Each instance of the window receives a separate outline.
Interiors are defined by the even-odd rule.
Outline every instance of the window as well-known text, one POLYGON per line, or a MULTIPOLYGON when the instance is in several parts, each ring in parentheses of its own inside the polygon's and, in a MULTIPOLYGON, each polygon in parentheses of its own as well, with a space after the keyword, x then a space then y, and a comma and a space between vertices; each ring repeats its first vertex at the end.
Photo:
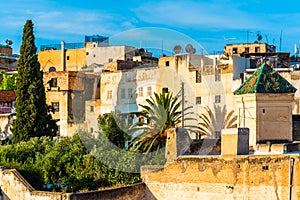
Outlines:
POLYGON ((90 112, 94 112, 94 106, 90 106, 90 112))
POLYGON ((139 115, 138 122, 140 123, 144 123, 144 117, 140 116, 139 115))
POLYGON ((86 55, 89 55, 89 52, 86 52, 86 55))
POLYGON ((269 168, 266 164, 265 166, 262 166, 262 170, 269 170, 269 168))
POLYGON ((249 53, 250 52, 249 47, 246 47, 245 49, 245 53, 249 53))
POLYGON ((220 138, 221 134, 221 131, 215 131, 215 137, 216 139, 220 138))
POLYGON ((107 98, 108 100, 112 99, 112 90, 108 90, 107 93, 107 98))
POLYGON ((201 70, 197 70, 196 73, 196 83, 201 83, 201 70))
POLYGON ((132 98, 133 96, 133 92, 132 88, 128 88, 128 98, 132 98))
POLYGON ((221 96, 220 95, 216 95, 215 98, 215 103, 221 103, 221 96))
POLYGON ((59 112, 59 102, 52 102, 51 104, 53 113, 58 112, 59 112))
POLYGON ((221 69, 216 68, 215 71, 215 80, 216 82, 221 81, 221 69))
POLYGON ((162 88, 162 93, 168 93, 168 88, 162 88))
POLYGON ((147 88, 147 95, 150 96, 152 95, 152 88, 153 87, 149 86, 147 88))
POLYGON ((201 97, 196 97, 196 104, 201 104, 201 97))
POLYGON ((49 72, 55 72, 56 70, 57 69, 53 66, 49 68, 49 72))
POLYGON ((126 97, 125 93, 125 89, 123 87, 121 90, 121 95, 120 93, 121 99, 125 99, 126 97))
POLYGON ((67 60, 70 60, 70 58, 71 57, 67 56, 67 60))
POLYGON ((260 53, 260 47, 255 47, 255 53, 260 53))
POLYGON ((128 117, 128 125, 132 125, 133 123, 133 115, 130 114, 128 117))
POLYGON ((143 96, 143 87, 139 87, 138 90, 138 96, 141 97, 143 96))
POLYGON ((108 62, 113 62, 113 60, 114 59, 110 58, 109 57, 108 62))
POLYGON ((57 78, 51 78, 50 82, 49 80, 50 87, 57 87, 57 78))
POLYGON ((169 61, 166 61, 165 64, 165 66, 169 66, 169 61))
POLYGON ((238 53, 238 49, 237 48, 233 48, 232 50, 232 54, 237 54, 238 53))
POLYGON ((93 133, 94 132, 93 128, 90 128, 90 133, 93 133))

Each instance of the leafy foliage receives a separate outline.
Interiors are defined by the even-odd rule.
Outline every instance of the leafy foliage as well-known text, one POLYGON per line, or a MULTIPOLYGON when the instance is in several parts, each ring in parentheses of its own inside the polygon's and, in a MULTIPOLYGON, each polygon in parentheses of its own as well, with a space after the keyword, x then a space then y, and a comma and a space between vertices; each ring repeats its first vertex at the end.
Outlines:
MULTIPOLYGON (((56 191, 65 190, 63 191, 72 192, 94 190, 105 187, 110 187, 116 185, 127 185, 141 181, 139 174, 123 172, 107 166, 100 160, 86 151, 79 135, 83 135, 91 140, 91 142, 95 142, 88 133, 82 132, 70 138, 62 138, 59 140, 53 140, 49 137, 32 138, 25 142, 25 141, 15 144, 0 145, 0 165, 10 168, 15 168, 20 171, 20 172, 28 182, 32 184, 35 189, 48 190, 42 186, 45 184, 51 184, 54 186, 49 190, 56 191), (66 187, 58 187, 63 184, 66 187)), ((119 157, 120 163, 127 164, 133 160, 131 158, 119 157)), ((108 155, 109 159, 112 156, 108 155)))
MULTIPOLYGON (((173 97, 173 94, 168 92, 169 93, 162 93, 160 94, 154 93, 154 97, 150 97, 149 99, 146 99, 148 105, 140 105, 143 109, 143 111, 137 114, 144 117, 147 119, 147 122, 138 122, 132 127, 132 131, 136 134, 131 143, 132 150, 139 152, 144 152, 148 153, 162 148, 164 147, 166 142, 167 132, 169 128, 175 127, 181 122, 182 116, 182 111, 180 110, 181 102, 178 96, 173 97)), ((184 109, 184 115, 193 114, 190 112, 186 112, 192 107, 188 107, 184 109)), ((185 118, 185 120, 196 120, 193 118, 185 118)))
POLYGON ((16 87, 15 82, 17 74, 8 75, 6 72, 2 72, 0 73, 2 76, 2 80, 0 84, 0 90, 16 90, 16 87))
POLYGON ((20 50, 20 58, 18 61, 17 67, 18 73, 16 81, 16 93, 17 97, 16 102, 16 119, 13 125, 13 142, 16 143, 20 141, 27 141, 31 137, 42 136, 46 135, 53 136, 57 133, 57 126, 48 112, 48 108, 46 104, 45 90, 43 83, 43 75, 40 69, 40 65, 37 58, 36 52, 37 48, 36 48, 34 40, 35 38, 33 32, 33 24, 31 20, 27 20, 25 26, 24 24, 22 43, 20 50))
POLYGON ((117 111, 115 112, 108 113, 101 115, 100 114, 98 118, 98 122, 100 129, 100 133, 104 134, 106 137, 118 147, 122 149, 125 148, 126 141, 127 141, 129 136, 124 131, 124 129, 127 129, 126 126, 125 120, 121 117, 119 112, 117 111))

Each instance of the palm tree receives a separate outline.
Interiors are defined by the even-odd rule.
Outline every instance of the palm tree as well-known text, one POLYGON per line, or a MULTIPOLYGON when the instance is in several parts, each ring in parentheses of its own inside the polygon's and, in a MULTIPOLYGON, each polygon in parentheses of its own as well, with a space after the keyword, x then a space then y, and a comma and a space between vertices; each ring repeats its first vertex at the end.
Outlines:
POLYGON ((206 112, 199 115, 200 121, 199 123, 200 135, 206 135, 211 136, 211 137, 215 135, 216 131, 220 131, 221 129, 228 128, 236 128, 237 126, 237 116, 233 116, 234 112, 233 110, 228 113, 227 114, 227 110, 225 104, 221 110, 221 107, 219 106, 214 105, 215 115, 209 107, 205 107, 206 112))
MULTIPOLYGON (((167 132, 169 128, 176 127, 180 124, 182 117, 182 111, 179 109, 181 105, 181 101, 178 96, 173 97, 172 93, 166 92, 168 93, 162 93, 160 94, 154 93, 154 97, 150 97, 149 99, 146 99, 148 105, 143 105, 139 104, 143 109, 140 113, 134 113, 148 120, 145 122, 141 121, 134 124, 131 130, 134 136, 131 142, 131 150, 139 152, 144 152, 148 153, 152 151, 157 150, 164 147, 166 142, 167 132)), ((192 107, 188 107, 183 110, 185 115, 191 114, 193 112, 186 112, 192 107)), ((192 120, 195 118, 185 118, 185 120, 192 120)))

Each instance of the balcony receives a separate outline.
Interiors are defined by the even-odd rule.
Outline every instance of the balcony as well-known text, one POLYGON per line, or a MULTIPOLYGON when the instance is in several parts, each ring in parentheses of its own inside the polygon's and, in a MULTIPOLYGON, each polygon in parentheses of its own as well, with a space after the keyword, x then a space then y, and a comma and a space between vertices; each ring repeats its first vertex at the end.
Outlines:
POLYGON ((10 107, 0 107, 0 114, 8 114, 12 113, 12 108, 10 107))

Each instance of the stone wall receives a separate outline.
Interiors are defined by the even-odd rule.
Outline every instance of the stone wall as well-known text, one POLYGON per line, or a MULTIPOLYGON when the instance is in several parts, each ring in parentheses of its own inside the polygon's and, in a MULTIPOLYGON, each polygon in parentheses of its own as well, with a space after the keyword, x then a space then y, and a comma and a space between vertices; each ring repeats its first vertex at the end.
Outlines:
POLYGON ((88 200, 112 200, 110 199, 119 200, 144 200, 155 200, 155 198, 150 191, 147 186, 143 183, 134 184, 129 186, 112 189, 81 193, 47 192, 49 191, 37 191, 21 176, 17 170, 13 169, 0 169, 0 184, 1 192, 6 199, 19 200, 88 200))
POLYGON ((17 170, 13 169, 1 169, 0 172, 0 186, 1 190, 9 199, 28 200, 28 199, 33 200, 65 200, 69 199, 69 194, 65 193, 56 192, 36 191, 34 189, 19 173, 17 170))
POLYGON ((180 157, 174 162, 167 165, 163 168, 160 166, 142 166, 142 178, 150 190, 157 199, 215 199, 284 199, 290 198, 295 199, 300 199, 300 167, 299 156, 293 155, 248 155, 244 156, 227 157, 213 156, 184 156, 180 157))
POLYGON ((111 199, 118 200, 154 200, 156 199, 145 184, 143 183, 140 183, 132 185, 125 187, 118 188, 107 190, 99 191, 83 193, 77 193, 71 194, 70 200, 74 200, 87 200, 85 199, 92 200, 113 200, 111 199))

